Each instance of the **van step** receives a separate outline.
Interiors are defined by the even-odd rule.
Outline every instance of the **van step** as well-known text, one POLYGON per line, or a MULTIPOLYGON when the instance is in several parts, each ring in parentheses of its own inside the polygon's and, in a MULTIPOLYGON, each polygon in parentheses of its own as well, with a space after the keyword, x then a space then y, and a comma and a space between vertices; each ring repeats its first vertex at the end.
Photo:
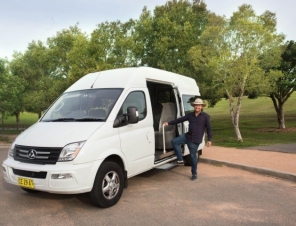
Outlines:
POLYGON ((155 168, 156 169, 162 170, 166 170, 166 171, 171 169, 177 166, 176 164, 171 163, 167 163, 165 164, 164 164, 155 168))

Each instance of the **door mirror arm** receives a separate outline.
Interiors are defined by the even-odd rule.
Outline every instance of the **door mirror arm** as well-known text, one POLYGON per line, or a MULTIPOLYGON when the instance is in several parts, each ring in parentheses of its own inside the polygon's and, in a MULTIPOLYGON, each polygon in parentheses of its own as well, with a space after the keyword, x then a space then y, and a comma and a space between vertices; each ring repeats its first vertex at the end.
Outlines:
POLYGON ((123 114, 116 117, 115 122, 114 120, 113 128, 117 128, 130 124, 134 124, 138 123, 138 111, 136 107, 128 107, 127 110, 127 114, 123 114))

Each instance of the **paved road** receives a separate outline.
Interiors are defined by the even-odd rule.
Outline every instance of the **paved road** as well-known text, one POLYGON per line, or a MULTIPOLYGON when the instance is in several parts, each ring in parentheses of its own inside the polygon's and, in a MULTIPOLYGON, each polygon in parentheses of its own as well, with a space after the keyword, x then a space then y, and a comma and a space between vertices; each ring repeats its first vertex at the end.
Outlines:
MULTIPOLYGON (((102 209, 94 207, 89 200, 87 194, 73 195, 58 195, 45 193, 29 194, 17 187, 7 184, 3 179, 3 174, 0 174, 0 225, 94 225, 163 225, 167 226, 184 225, 296 225, 296 183, 254 174, 241 170, 200 163, 198 180, 193 182, 189 180, 190 168, 180 166, 168 171, 153 170, 130 179, 128 189, 125 189, 122 197, 118 204, 108 209, 102 209)), ((0 147, 0 163, 6 158, 7 150, 0 147)))
POLYGON ((257 146, 246 148, 247 149, 259 150, 264 151, 272 151, 276 152, 291 153, 296 154, 296 143, 292 143, 290 144, 278 144, 267 146, 257 146))

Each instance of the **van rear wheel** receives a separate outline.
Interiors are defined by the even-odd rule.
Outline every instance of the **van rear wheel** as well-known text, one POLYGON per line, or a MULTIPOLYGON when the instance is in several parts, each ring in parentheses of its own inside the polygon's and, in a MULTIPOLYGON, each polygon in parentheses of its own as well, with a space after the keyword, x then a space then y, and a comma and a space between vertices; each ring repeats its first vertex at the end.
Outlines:
POLYGON ((121 167, 117 163, 113 162, 104 162, 99 169, 96 176, 92 190, 90 193, 90 197, 93 204, 99 207, 106 208, 110 207, 116 204, 119 200, 121 196, 123 191, 124 181, 123 171, 121 167))

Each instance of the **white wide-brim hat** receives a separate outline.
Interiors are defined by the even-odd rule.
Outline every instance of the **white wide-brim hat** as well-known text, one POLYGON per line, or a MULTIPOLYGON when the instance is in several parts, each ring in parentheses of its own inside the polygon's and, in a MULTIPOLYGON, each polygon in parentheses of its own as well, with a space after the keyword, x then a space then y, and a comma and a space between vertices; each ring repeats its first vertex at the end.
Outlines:
POLYGON ((191 106, 198 105, 202 105, 204 108, 206 105, 203 101, 203 100, 199 98, 196 98, 194 102, 191 102, 191 106))

